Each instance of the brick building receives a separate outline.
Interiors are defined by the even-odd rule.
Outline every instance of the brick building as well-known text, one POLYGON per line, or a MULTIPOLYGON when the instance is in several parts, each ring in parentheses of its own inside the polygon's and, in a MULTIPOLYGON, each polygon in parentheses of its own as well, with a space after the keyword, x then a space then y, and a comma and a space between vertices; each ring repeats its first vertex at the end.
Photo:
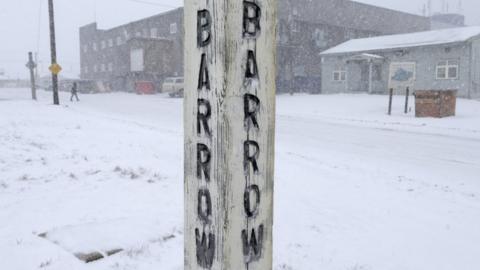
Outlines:
MULTIPOLYGON (((414 32, 431 29, 429 18, 346 0, 279 0, 278 31, 277 41, 278 45, 277 76, 278 92, 293 91, 321 92, 321 60, 319 53, 350 39, 390 34, 414 32)), ((158 87, 165 77, 183 76, 183 9, 179 8, 174 10, 108 30, 99 30, 95 23, 80 28, 81 66, 81 78, 100 81, 113 89, 131 90, 135 81, 142 80, 155 81, 158 87)))

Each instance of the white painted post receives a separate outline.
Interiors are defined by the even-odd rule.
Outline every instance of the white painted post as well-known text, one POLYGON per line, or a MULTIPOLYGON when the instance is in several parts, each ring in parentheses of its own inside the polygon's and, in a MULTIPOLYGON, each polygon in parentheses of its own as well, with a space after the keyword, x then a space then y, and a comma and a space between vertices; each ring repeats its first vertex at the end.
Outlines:
POLYGON ((199 0, 187 0, 185 4, 185 92, 184 111, 185 133, 185 270, 209 269, 218 270, 272 270, 273 189, 274 167, 275 104, 276 0, 221 1, 199 0))

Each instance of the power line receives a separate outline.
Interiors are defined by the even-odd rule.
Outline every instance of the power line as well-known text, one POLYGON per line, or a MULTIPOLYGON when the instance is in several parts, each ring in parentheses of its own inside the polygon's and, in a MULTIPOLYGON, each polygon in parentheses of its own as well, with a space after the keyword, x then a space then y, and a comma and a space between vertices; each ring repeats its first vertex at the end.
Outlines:
POLYGON ((42 9, 42 5, 43 1, 41 0, 39 2, 38 20, 37 38, 37 53, 39 53, 40 46, 41 34, 41 25, 42 9))
POLYGON ((129 1, 144 4, 158 6, 168 8, 177 8, 177 6, 174 6, 167 4, 156 2, 141 0, 127 0, 129 1))

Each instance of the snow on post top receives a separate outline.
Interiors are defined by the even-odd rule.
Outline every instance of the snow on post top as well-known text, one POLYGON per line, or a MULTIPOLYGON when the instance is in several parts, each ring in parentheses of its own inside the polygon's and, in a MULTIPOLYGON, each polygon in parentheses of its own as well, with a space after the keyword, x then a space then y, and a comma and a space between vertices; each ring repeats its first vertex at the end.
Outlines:
POLYGON ((422 32, 374 37, 371 38, 355 39, 345 42, 337 46, 322 52, 321 55, 338 54, 347 53, 362 52, 384 50, 432 45, 436 45, 465 42, 474 37, 480 37, 480 26, 472 26, 470 27, 466 27, 446 29, 422 32))

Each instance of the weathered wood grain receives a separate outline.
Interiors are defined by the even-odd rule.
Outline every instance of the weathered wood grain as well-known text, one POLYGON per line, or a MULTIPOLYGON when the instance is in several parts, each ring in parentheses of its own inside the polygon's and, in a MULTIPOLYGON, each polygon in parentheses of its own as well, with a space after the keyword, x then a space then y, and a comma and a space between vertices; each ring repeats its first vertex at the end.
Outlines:
POLYGON ((272 270, 272 250, 275 106, 276 0, 240 1, 190 0, 185 2, 185 99, 184 103, 185 143, 185 270, 203 269, 226 270, 272 270))

